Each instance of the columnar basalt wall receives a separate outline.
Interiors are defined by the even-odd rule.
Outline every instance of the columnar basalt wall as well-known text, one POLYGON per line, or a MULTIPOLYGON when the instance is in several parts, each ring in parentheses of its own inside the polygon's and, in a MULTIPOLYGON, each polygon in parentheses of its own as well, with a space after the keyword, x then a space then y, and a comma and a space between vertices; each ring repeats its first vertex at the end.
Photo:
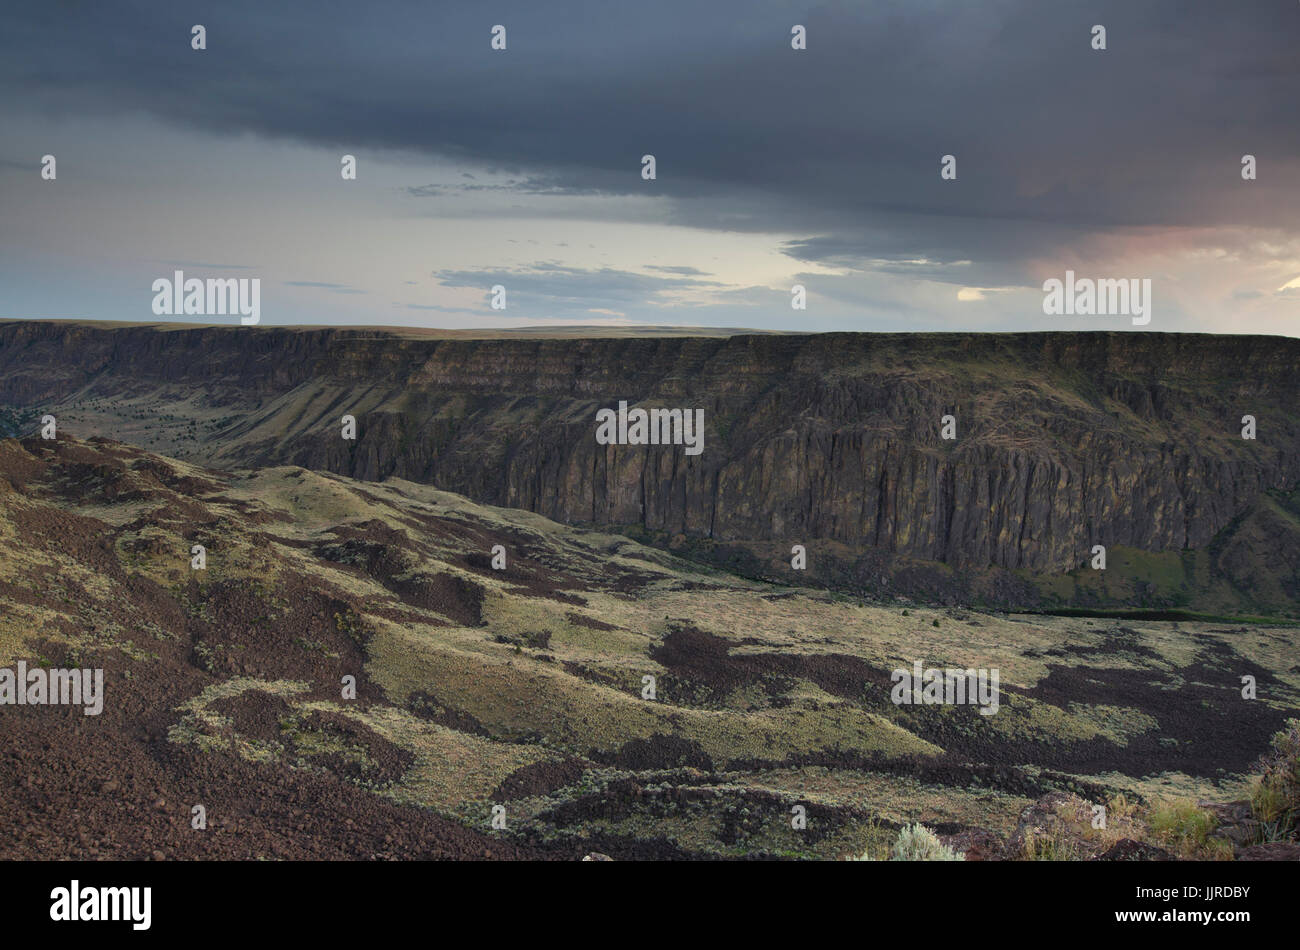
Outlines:
POLYGON ((199 459, 226 466, 294 463, 372 480, 395 476, 436 485, 486 503, 525 508, 564 522, 627 525, 723 541, 832 539, 955 565, 1060 570, 1080 565, 1094 542, 1161 551, 1202 547, 1266 489, 1292 489, 1300 480, 1300 339, 1142 333, 745 335, 722 338, 498 339, 486 340, 414 339, 381 331, 249 328, 168 329, 25 322, 0 325, 0 404, 40 410, 79 396, 150 396, 220 408, 229 422, 195 446, 199 459), (704 447, 696 457, 673 445, 598 445, 596 412, 628 404, 704 409, 704 447), (1258 439, 1241 439, 1241 418, 1248 413, 1257 419, 1258 439), (358 439, 340 438, 339 418, 355 415, 358 439), (941 418, 954 416, 957 438, 941 439, 941 418))

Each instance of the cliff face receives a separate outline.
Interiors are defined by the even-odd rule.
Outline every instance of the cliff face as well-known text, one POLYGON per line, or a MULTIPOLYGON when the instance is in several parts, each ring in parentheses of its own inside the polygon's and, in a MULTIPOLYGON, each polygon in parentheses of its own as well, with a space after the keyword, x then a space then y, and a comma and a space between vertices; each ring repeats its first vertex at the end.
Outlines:
MULTIPOLYGON (((95 401, 106 414, 125 401, 222 422, 187 446, 192 458, 226 466, 293 463, 371 480, 392 476, 430 483, 489 504, 524 508, 567 522, 630 525, 688 538, 809 544, 819 539, 967 568, 1065 570, 1083 563, 1094 543, 1161 552, 1203 547, 1268 490, 1291 490, 1300 480, 1300 339, 1119 333, 742 336, 723 338, 428 341, 365 331, 244 328, 167 330, 28 322, 0 325, 0 404, 40 411, 95 401), (678 446, 598 445, 595 413, 622 400, 634 405, 705 410, 704 452, 690 457, 678 446), (358 440, 341 439, 339 421, 345 413, 357 417, 358 440), (1243 414, 1257 418, 1258 440, 1240 438, 1243 414), (957 439, 940 439, 941 416, 956 418, 957 439)), ((103 423, 83 428, 122 438, 103 423)))

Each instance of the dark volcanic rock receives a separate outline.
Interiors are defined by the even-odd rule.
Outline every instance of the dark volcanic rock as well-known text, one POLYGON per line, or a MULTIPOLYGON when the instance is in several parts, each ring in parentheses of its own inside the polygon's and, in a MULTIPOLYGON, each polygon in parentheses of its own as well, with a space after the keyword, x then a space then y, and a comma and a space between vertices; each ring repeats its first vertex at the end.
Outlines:
POLYGON ((1253 845, 1242 849, 1236 854, 1236 860, 1245 861, 1300 861, 1300 843, 1294 842, 1274 842, 1253 845))
POLYGON ((1092 860, 1099 861, 1170 861, 1177 860, 1176 856, 1166 850, 1152 844, 1125 838, 1119 840, 1109 849, 1092 860))

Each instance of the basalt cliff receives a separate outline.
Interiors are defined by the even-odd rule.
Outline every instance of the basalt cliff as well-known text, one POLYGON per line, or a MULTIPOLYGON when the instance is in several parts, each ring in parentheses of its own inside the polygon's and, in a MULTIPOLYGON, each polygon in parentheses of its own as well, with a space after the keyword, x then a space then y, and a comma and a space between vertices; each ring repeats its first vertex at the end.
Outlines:
POLYGON ((839 589, 932 600, 1293 613, 1300 590, 1300 339, 1144 333, 735 335, 726 337, 449 339, 378 330, 120 326, 32 321, 0 324, 0 422, 16 434, 33 433, 46 413, 79 437, 101 435, 226 468, 294 464, 372 481, 398 477, 459 493, 485 504, 527 509, 564 523, 605 526, 770 580, 790 575, 791 547, 806 546, 809 578, 839 589), (599 445, 595 414, 624 400, 634 406, 705 410, 704 450, 696 457, 673 445, 599 445), (1089 568, 1096 544, 1108 548, 1107 571, 1089 568), (356 440, 342 438, 343 416, 356 418, 356 440), (1255 439, 1243 438, 1244 416, 1254 419, 1255 439), (956 438, 942 438, 947 415, 956 438))

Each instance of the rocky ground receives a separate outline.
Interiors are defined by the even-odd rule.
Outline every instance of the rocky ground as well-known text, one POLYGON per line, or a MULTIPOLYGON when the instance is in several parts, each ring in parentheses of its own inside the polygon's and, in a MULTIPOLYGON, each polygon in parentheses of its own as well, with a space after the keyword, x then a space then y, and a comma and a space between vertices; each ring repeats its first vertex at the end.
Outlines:
POLYGON ((1257 760, 1289 717, 1300 716, 1300 633, 1295 626, 1050 617, 861 601, 827 591, 759 582, 679 559, 621 536, 574 528, 397 479, 372 484, 292 466, 222 473, 108 440, 0 440, 0 666, 103 667, 107 692, 101 716, 57 706, 0 706, 0 818, 8 829, 2 858, 583 858, 832 858, 885 854, 903 824, 922 821, 970 858, 1290 858, 1292 845, 1268 837, 1246 804, 1257 760), (1004 692, 998 714, 982 717, 974 707, 897 706, 890 699, 890 671, 919 659, 929 666, 999 668, 1004 692), (1241 676, 1255 677, 1259 699, 1242 699, 1241 676), (1096 804, 1108 807, 1107 828, 1091 827, 1096 804), (207 828, 192 828, 194 805, 204 806, 207 828), (193 568, 193 546, 205 547, 206 567, 193 568), (344 677, 355 677, 355 698, 344 697, 344 677))

